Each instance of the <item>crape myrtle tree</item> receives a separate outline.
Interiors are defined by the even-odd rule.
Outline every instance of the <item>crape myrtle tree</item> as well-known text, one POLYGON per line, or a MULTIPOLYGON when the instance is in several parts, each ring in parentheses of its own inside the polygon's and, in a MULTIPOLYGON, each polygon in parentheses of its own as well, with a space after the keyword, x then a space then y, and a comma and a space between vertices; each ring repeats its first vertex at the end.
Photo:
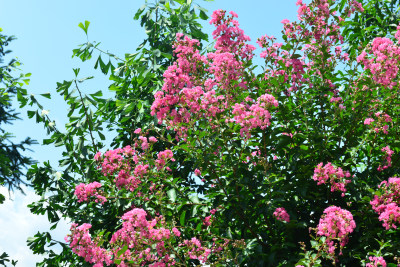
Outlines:
MULTIPOLYGON (((6 63, 4 63, 5 57, 11 52, 7 46, 16 38, 13 36, 8 36, 3 34, 0 27, 0 187, 7 187, 9 193, 17 189, 23 193, 22 185, 28 185, 24 179, 24 172, 29 166, 35 162, 29 157, 25 156, 23 151, 27 150, 29 146, 37 142, 28 137, 24 140, 18 143, 13 142, 13 134, 7 131, 6 124, 10 125, 16 120, 20 119, 13 105, 14 98, 19 94, 27 92, 22 86, 29 84, 29 74, 25 74, 19 73, 19 67, 21 64, 17 59, 11 59, 6 63)), ((16 265, 16 261, 9 259, 7 252, 0 252, 0 264, 5 265, 6 262, 16 265)), ((5 196, 0 193, 0 205, 5 201, 5 196)))
MULTIPOLYGON (((210 21, 215 27, 213 48, 205 52, 193 32, 186 34, 182 28, 175 34, 172 60, 158 68, 156 58, 165 51, 145 52, 147 56, 131 71, 122 62, 111 75, 118 100, 102 101, 97 95, 81 96, 77 80, 60 84, 59 89, 81 117, 73 117, 70 125, 83 140, 74 146, 72 136, 55 132, 47 142, 66 146, 65 170, 60 176, 48 165, 32 168, 31 174, 37 191, 48 189, 55 194, 31 205, 32 212, 48 214, 50 220, 57 224, 59 211, 73 220, 62 254, 58 255, 45 247, 46 243, 54 243, 48 233, 39 233, 28 243, 35 252, 49 251, 50 257, 43 262, 48 264, 68 260, 76 264, 134 266, 246 265, 251 266, 398 266, 400 207, 400 141, 399 116, 400 102, 398 78, 400 26, 388 37, 376 37, 358 48, 353 57, 344 51, 345 40, 341 32, 364 8, 356 0, 340 4, 327 0, 316 0, 306 4, 298 0, 298 22, 283 20, 282 43, 267 35, 257 39, 265 64, 261 73, 256 73, 253 59, 256 55, 256 48, 249 44, 250 38, 238 27, 237 13, 215 10, 210 21), (124 128, 126 140, 113 142, 117 146, 105 152, 95 138, 106 115, 98 115, 109 108, 110 117, 121 120, 112 122, 124 128), (128 76, 125 72, 141 71, 141 64, 153 64, 144 70, 155 75, 145 85, 153 81, 154 97, 143 103, 136 94, 148 97, 138 82, 144 74, 128 76), (78 91, 78 97, 71 97, 69 88, 73 83, 78 91), (89 104, 102 103, 95 112, 89 112, 89 104), (156 78, 157 70, 162 70, 163 80, 156 78), (150 107, 149 114, 138 116, 150 107)), ((97 48, 96 44, 87 44, 75 53, 85 61, 97 48)), ((162 2, 160 8, 175 18, 169 2, 162 2)), ((153 15, 156 4, 142 14, 142 22, 153 15)), ((48 117, 30 113, 50 127, 54 127, 48 117)), ((95 64, 104 70, 114 69, 100 59, 95 64)), ((151 29, 160 24, 149 21, 151 29)), ((82 26, 86 32, 88 24, 82 26)))

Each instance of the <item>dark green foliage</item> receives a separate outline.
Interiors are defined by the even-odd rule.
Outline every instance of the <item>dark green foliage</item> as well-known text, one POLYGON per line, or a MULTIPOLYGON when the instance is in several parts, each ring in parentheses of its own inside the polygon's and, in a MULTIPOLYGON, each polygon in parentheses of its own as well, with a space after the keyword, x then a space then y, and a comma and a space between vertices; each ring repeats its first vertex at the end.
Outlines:
MULTIPOLYGON (((0 28, 0 114, 0 186, 6 186, 11 191, 15 189, 20 189, 22 192, 21 185, 26 183, 23 178, 25 169, 35 162, 32 159, 22 154, 31 145, 37 143, 29 137, 19 143, 12 142, 13 134, 6 131, 5 126, 13 123, 14 121, 19 119, 18 114, 13 106, 13 99, 19 94, 27 92, 22 88, 24 84, 28 84, 30 74, 21 74, 17 75, 19 66, 22 64, 15 59, 11 59, 8 63, 4 65, 4 57, 10 53, 11 51, 7 49, 9 43, 16 38, 13 36, 7 36, 2 34, 0 28)), ((4 202, 4 196, 0 195, 0 203, 4 202)))

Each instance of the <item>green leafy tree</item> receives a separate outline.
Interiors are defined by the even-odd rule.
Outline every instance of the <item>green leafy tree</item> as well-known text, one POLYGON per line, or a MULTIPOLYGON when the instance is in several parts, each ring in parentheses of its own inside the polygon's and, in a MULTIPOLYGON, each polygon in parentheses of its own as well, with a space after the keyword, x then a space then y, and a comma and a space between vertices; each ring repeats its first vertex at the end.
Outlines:
MULTIPOLYGON (((63 96, 69 107, 68 117, 70 122, 66 124, 66 133, 59 131, 56 124, 48 115, 41 112, 44 108, 34 96, 24 96, 19 99, 22 106, 29 105, 38 109, 28 111, 28 116, 44 124, 50 136, 42 141, 44 145, 63 146, 64 150, 59 166, 52 166, 46 161, 42 166, 35 164, 27 173, 37 195, 47 195, 29 206, 34 214, 46 214, 53 225, 50 230, 56 229, 61 216, 76 221, 83 221, 89 216, 86 212, 75 205, 73 194, 76 184, 94 180, 97 174, 96 166, 92 159, 95 153, 104 147, 105 131, 117 132, 112 144, 114 147, 124 146, 132 142, 134 128, 145 127, 154 121, 154 117, 149 114, 154 92, 160 90, 162 83, 162 74, 173 61, 172 46, 176 33, 181 32, 200 40, 207 40, 207 35, 201 31, 199 20, 208 18, 205 9, 191 1, 160 1, 146 2, 136 13, 134 17, 145 29, 147 37, 136 51, 127 54, 123 57, 104 51, 96 41, 88 41, 73 50, 73 56, 79 58, 84 62, 94 58, 94 68, 109 76, 113 83, 108 89, 115 93, 114 98, 104 99, 101 91, 86 95, 82 93, 80 86, 84 81, 94 77, 79 78, 79 69, 74 69, 75 79, 57 83, 57 92, 63 96)), ((40 265, 54 265, 68 262, 77 266, 85 265, 84 261, 72 253, 65 241, 53 240, 49 232, 39 233, 28 240, 28 244, 35 254, 49 254, 40 265), (62 253, 56 252, 50 247, 56 244, 62 245, 62 253)), ((100 229, 105 222, 113 230, 118 220, 114 217, 130 206, 129 200, 117 200, 115 205, 104 211, 103 215, 96 218, 92 223, 100 229)), ((195 183, 188 175, 190 169, 186 168, 179 172, 183 177, 187 177, 189 183, 195 183)), ((78 25, 87 35, 90 23, 86 21, 78 25)), ((42 94, 43 97, 50 98, 50 94, 42 94)), ((166 145, 159 144, 161 150, 166 145)))

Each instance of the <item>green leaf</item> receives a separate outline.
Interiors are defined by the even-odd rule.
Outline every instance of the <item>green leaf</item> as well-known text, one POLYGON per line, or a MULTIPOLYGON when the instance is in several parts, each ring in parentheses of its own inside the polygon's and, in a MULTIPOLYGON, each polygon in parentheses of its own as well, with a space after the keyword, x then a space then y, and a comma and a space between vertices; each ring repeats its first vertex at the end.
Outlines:
POLYGON ((43 94, 39 94, 42 96, 48 99, 51 99, 51 97, 50 93, 45 93, 43 94))
POLYGON ((84 30, 84 31, 87 36, 87 33, 90 22, 85 20, 85 21, 84 25, 81 21, 78 25, 82 30, 84 30))
POLYGON ((91 76, 83 78, 77 81, 79 82, 80 83, 81 83, 86 80, 93 79, 94 77, 95 76, 91 76))
POLYGON ((134 16, 134 20, 138 20, 140 16, 143 12, 147 6, 147 4, 145 4, 141 6, 137 12, 136 12, 134 16))
POLYGON ((200 201, 197 195, 192 195, 188 198, 194 203, 200 203, 200 201))
POLYGON ((180 217, 180 222, 181 226, 184 226, 185 224, 185 219, 186 211, 187 210, 183 211, 180 217))
POLYGON ((200 18, 204 20, 207 20, 208 18, 207 14, 203 11, 201 9, 199 16, 200 14, 200 18))
POLYGON ((198 223, 196 227, 196 231, 201 231, 202 225, 203 227, 203 223, 201 222, 199 223, 198 223))
POLYGON ((176 199, 176 190, 173 188, 171 189, 167 192, 167 194, 171 202, 175 203, 176 199))
POLYGON ((36 112, 34 111, 27 111, 28 118, 33 118, 31 117, 35 116, 36 112))
POLYGON ((74 68, 73 70, 75 74, 75 77, 77 77, 79 73, 80 69, 81 68, 75 68, 77 69, 74 68))
POLYGON ((98 132, 97 132, 99 136, 102 141, 106 139, 105 138, 104 133, 103 135, 100 131, 98 132))
POLYGON ((166 2, 165 6, 170 13, 171 11, 171 10, 169 2, 166 2))
POLYGON ((120 249, 117 253, 117 257, 120 257, 128 248, 127 244, 126 246, 125 244, 122 249, 120 249))
POLYGON ((159 49, 157 49, 153 51, 153 53, 156 57, 160 57, 161 53, 159 49))

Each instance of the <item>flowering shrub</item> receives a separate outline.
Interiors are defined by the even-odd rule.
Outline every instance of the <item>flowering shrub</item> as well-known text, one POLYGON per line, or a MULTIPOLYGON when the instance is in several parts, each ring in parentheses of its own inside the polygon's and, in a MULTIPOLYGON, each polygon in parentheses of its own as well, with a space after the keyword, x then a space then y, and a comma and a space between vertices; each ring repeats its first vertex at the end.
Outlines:
MULTIPOLYGON (((265 65, 262 73, 255 73, 254 59, 256 48, 249 43, 250 39, 239 26, 236 13, 217 10, 212 15, 214 49, 206 54, 199 41, 178 33, 173 48, 176 61, 163 73, 164 81, 161 90, 155 93, 150 112, 156 121, 133 131, 130 146, 96 154, 94 159, 99 171, 89 179, 91 183, 78 185, 75 192, 79 202, 90 201, 89 209, 113 210, 112 217, 90 218, 97 226, 91 229, 84 217, 80 218, 81 226, 74 224, 67 239, 74 252, 90 263, 99 264, 170 266, 209 264, 221 265, 276 266, 326 266, 331 265, 359 266, 371 251, 385 251, 385 258, 394 263, 399 243, 395 236, 400 219, 398 174, 400 170, 399 161, 399 86, 398 58, 400 27, 393 38, 376 38, 355 57, 345 52, 341 26, 355 12, 362 12, 362 5, 353 0, 342 6, 330 0, 313 0, 309 5, 298 0, 298 22, 283 20, 282 43, 277 43, 275 37, 265 35, 257 40, 265 65), (373 188, 386 178, 374 196, 373 188)), ((370 258, 369 266, 384 265, 383 258, 370 258)))

